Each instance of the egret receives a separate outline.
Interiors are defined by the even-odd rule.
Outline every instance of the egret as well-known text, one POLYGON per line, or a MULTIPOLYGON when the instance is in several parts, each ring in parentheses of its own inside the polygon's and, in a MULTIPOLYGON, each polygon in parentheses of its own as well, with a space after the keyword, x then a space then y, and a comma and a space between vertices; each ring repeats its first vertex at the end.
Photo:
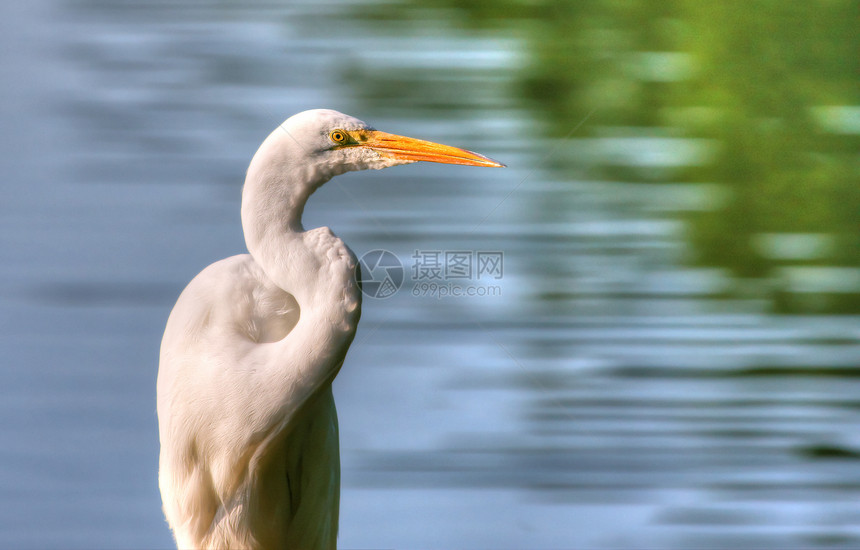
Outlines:
POLYGON ((331 178, 352 170, 377 169, 420 161, 491 167, 504 166, 486 157, 462 149, 377 131, 360 120, 332 110, 309 110, 290 117, 267 137, 250 162, 242 194, 241 220, 248 253, 221 260, 204 269, 186 286, 169 316, 161 346, 157 386, 157 407, 160 442, 159 484, 165 514, 179 548, 335 549, 338 523, 340 474, 337 418, 331 387, 356 332, 362 297, 355 276, 357 261, 351 250, 326 227, 304 230, 301 218, 308 196, 331 178))

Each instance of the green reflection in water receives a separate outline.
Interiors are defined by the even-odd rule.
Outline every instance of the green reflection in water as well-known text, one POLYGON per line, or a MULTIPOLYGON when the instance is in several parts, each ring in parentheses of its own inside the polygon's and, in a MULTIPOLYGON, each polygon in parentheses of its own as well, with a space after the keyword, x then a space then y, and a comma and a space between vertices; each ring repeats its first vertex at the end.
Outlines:
MULTIPOLYGON (((856 30, 858 4, 855 0, 727 2, 616 0, 522 2, 499 0, 463 3, 452 0, 414 0, 401 3, 362 5, 355 15, 384 29, 392 22, 415 26, 403 32, 421 34, 420 21, 438 21, 467 28, 471 37, 516 38, 525 62, 505 75, 512 83, 507 99, 463 92, 469 84, 463 70, 404 69, 366 83, 363 96, 366 101, 416 109, 453 111, 460 108, 526 107, 546 138, 564 137, 590 113, 588 124, 574 135, 581 148, 552 158, 548 168, 563 176, 626 182, 718 184, 722 199, 684 215, 692 248, 690 264, 725 268, 735 278, 726 294, 768 299, 776 311, 860 313, 860 121, 860 99, 857 84, 860 35, 856 30)), ((538 209, 541 221, 564 219, 565 200, 554 196, 538 209)))
POLYGON ((776 277, 776 304, 786 309, 844 311, 859 311, 857 272, 849 270, 812 269, 808 266, 858 267, 860 260, 860 188, 858 184, 858 126, 846 134, 825 119, 828 114, 842 120, 850 111, 829 106, 856 106, 857 40, 855 2, 803 3, 766 2, 757 10, 738 9, 734 4, 702 4, 690 12, 692 25, 698 32, 690 35, 687 48, 700 66, 697 74, 674 89, 678 109, 667 113, 667 122, 679 124, 686 132, 715 139, 719 148, 714 162, 690 171, 691 180, 725 183, 732 192, 724 208, 700 214, 692 223, 692 237, 703 263, 728 266, 741 277, 776 277), (698 116, 685 113, 684 109, 698 111, 698 116))

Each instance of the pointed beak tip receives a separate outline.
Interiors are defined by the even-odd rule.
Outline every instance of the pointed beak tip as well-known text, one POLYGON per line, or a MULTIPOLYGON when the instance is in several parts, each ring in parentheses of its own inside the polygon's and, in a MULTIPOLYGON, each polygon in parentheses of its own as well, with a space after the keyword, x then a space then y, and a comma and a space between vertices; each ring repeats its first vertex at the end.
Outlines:
POLYGON ((488 157, 483 157, 487 160, 486 161, 482 166, 494 168, 505 168, 508 166, 507 165, 496 160, 488 157))

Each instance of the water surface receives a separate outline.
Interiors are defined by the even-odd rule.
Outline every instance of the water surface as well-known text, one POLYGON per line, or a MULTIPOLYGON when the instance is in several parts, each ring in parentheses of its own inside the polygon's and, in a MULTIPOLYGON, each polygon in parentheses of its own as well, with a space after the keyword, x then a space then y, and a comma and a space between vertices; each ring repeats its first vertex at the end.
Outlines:
POLYGON ((849 1, 805 6, 764 3, 743 11, 688 2, 474 3, 467 10, 445 2, 244 4, 67 2, 42 1, 4 7, 3 161, 6 169, 0 231, 0 339, 5 360, 1 369, 0 546, 23 548, 170 548, 157 489, 156 375, 159 340, 170 308, 184 285, 208 263, 244 251, 239 218, 240 189, 247 163, 261 140, 284 118, 306 108, 330 107, 358 116, 387 131, 464 146, 508 163, 506 171, 420 165, 338 177, 314 195, 305 215, 306 226, 330 225, 358 253, 388 249, 403 262, 407 281, 392 298, 366 301, 359 333, 335 386, 342 434, 343 486, 340 545, 345 548, 524 548, 855 547, 860 545, 860 382, 860 234, 858 230, 856 44, 849 1), (442 281, 498 291, 482 298, 414 296, 415 252, 503 252, 502 276, 442 281))

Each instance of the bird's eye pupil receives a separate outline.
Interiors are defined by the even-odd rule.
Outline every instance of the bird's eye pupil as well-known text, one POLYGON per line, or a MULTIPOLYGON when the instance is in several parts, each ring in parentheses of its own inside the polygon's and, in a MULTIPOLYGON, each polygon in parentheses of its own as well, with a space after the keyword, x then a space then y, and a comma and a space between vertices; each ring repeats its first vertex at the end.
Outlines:
POLYGON ((331 132, 330 137, 335 143, 341 143, 345 142, 347 138, 345 132, 339 130, 335 130, 331 132))

